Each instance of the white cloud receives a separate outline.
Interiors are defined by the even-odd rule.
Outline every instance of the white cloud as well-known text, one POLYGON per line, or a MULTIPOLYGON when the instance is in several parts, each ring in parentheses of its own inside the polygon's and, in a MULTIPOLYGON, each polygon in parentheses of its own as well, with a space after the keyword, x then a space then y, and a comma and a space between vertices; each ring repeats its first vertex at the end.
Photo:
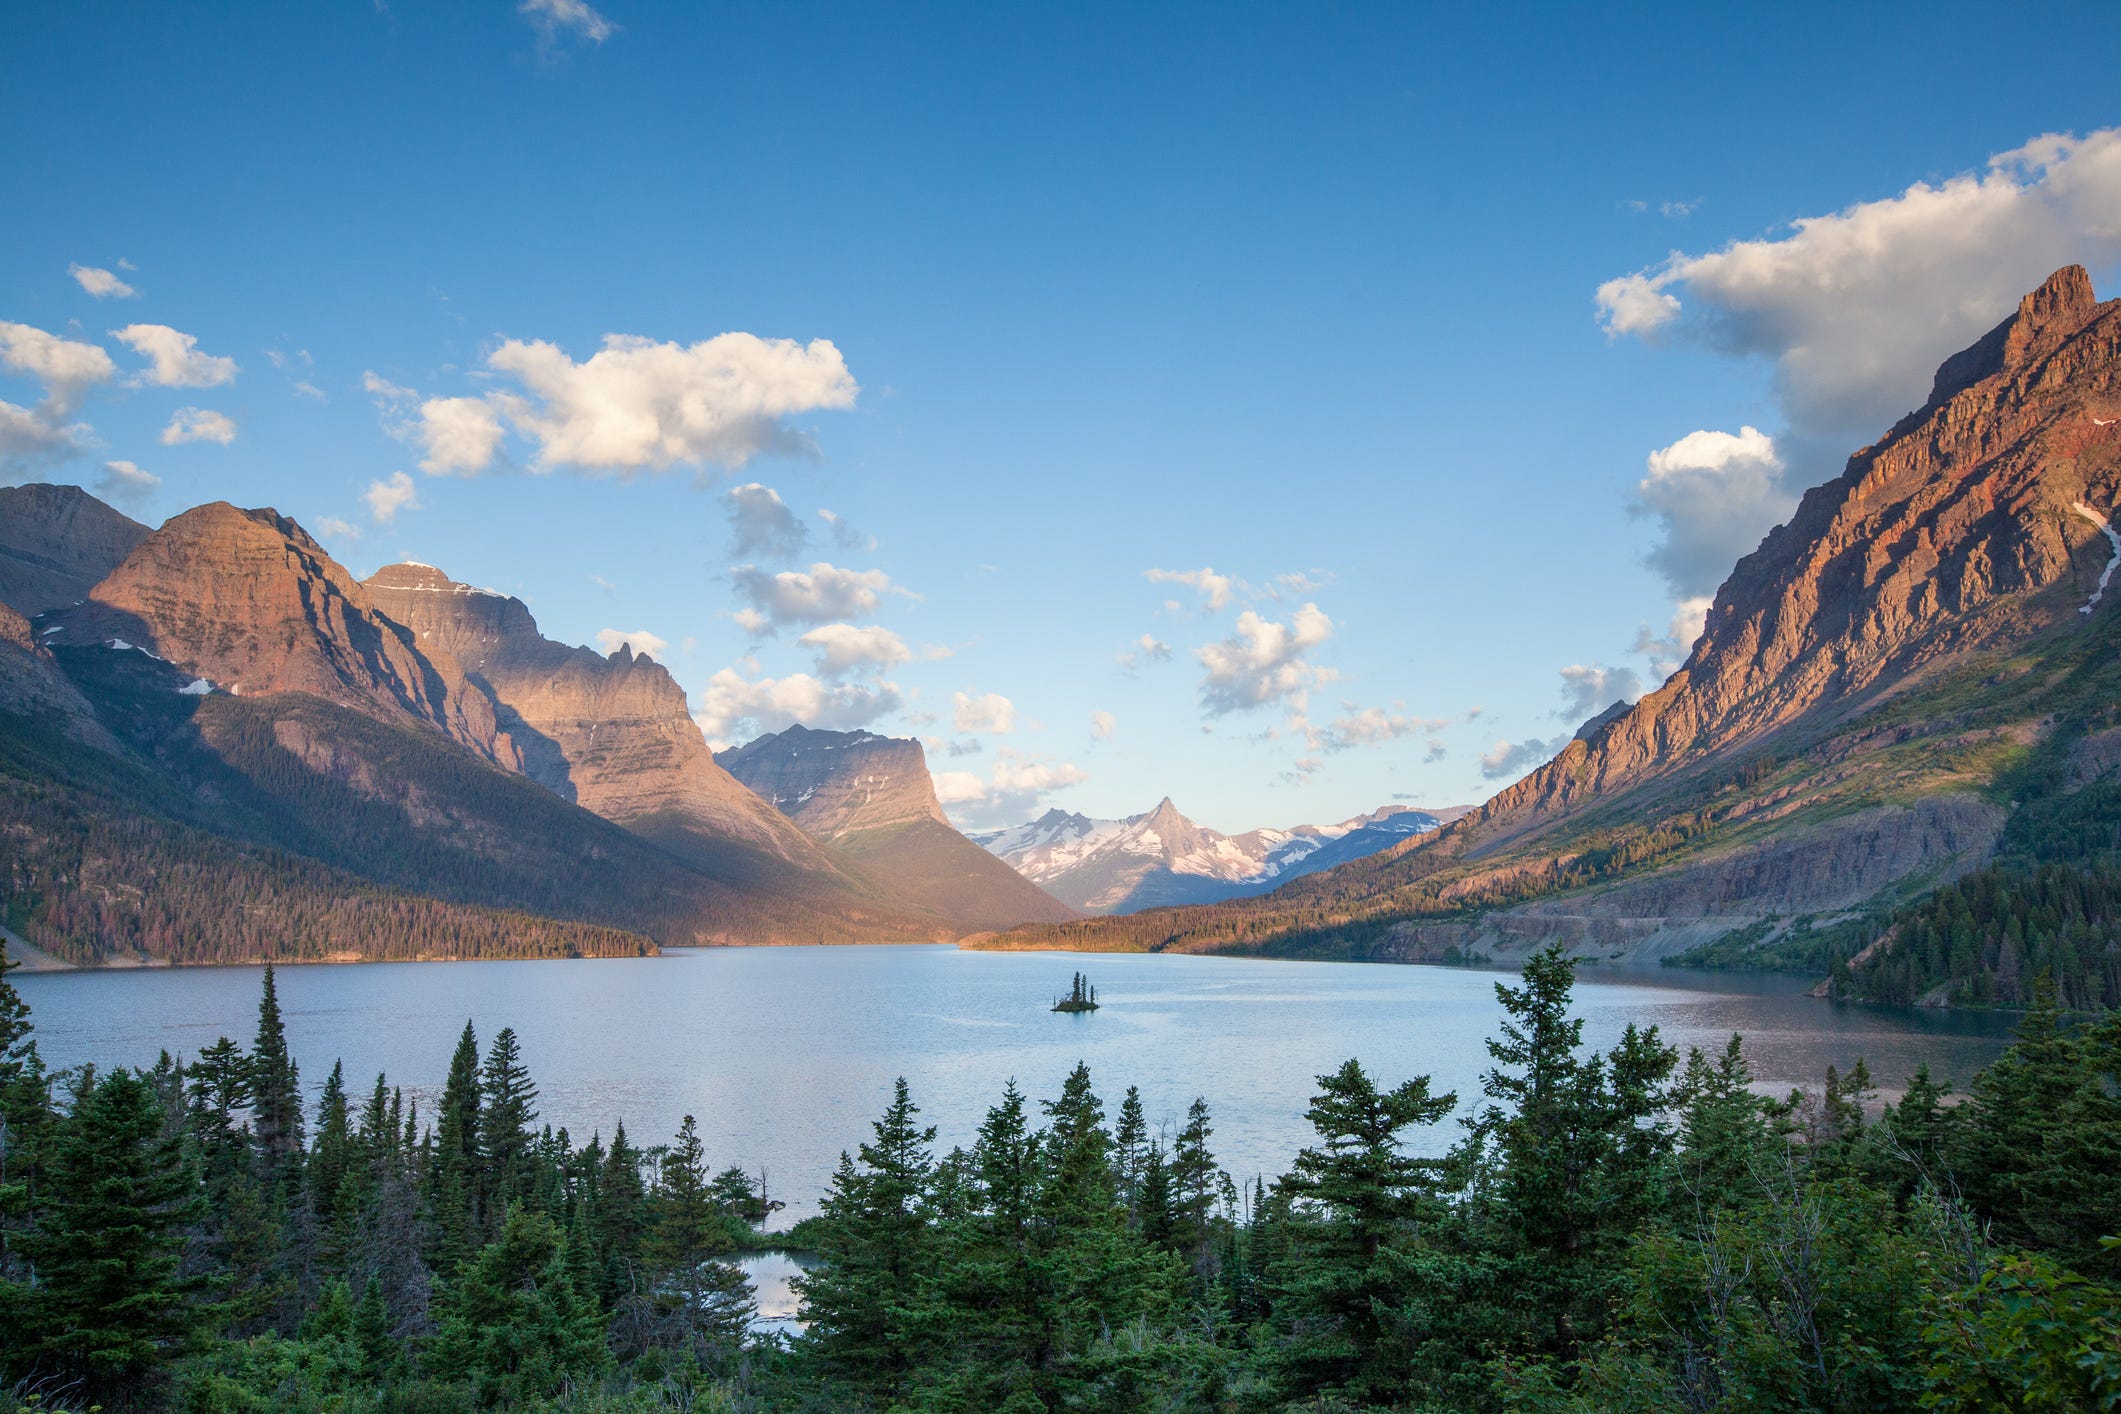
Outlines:
POLYGON ((362 388, 382 406, 389 408, 401 408, 418 400, 419 396, 416 390, 390 381, 369 370, 363 372, 362 388))
POLYGON ((898 635, 880 626, 860 626, 844 623, 825 624, 803 634, 797 642, 816 651, 818 671, 827 678, 836 678, 853 671, 880 671, 896 664, 912 661, 913 653, 898 635))
POLYGON ((162 484, 161 478, 145 471, 129 460, 112 460, 106 462, 95 484, 95 493, 104 500, 137 509, 162 484))
POLYGON ((817 514, 830 528, 835 544, 843 548, 873 551, 878 547, 877 537, 862 532, 843 517, 830 509, 820 509, 817 514))
POLYGON ((966 829, 1016 824, 1043 812, 1047 793, 1088 780, 1088 773, 1073 764, 1032 757, 1003 747, 987 776, 967 771, 936 772, 934 780, 938 800, 957 824, 966 829))
POLYGON ((1337 717, 1317 734, 1318 744, 1325 752, 1336 753, 1360 747, 1378 746, 1407 736, 1429 733, 1449 725, 1449 719, 1431 719, 1392 713, 1377 707, 1369 707, 1337 717))
POLYGON ((1283 703, 1300 712, 1310 687, 1333 680, 1335 671, 1310 663, 1305 655, 1332 637, 1332 620, 1313 604, 1304 604, 1287 624, 1266 619, 1250 609, 1239 615, 1234 636, 1198 649, 1197 656, 1205 671, 1199 693, 1205 709, 1216 715, 1283 703))
POLYGON ((786 559, 800 552, 807 539, 807 529, 775 490, 760 483, 754 482, 730 488, 725 499, 732 532, 731 554, 738 559, 762 555, 771 558, 786 559))
POLYGON ((420 463, 421 469, 433 475, 475 474, 490 467, 506 432, 496 407, 485 399, 462 397, 430 398, 419 406, 419 421, 411 435, 425 453, 420 463))
POLYGON ((782 626, 797 623, 818 624, 871 614, 879 607, 882 595, 895 587, 883 571, 854 571, 818 561, 805 571, 768 572, 747 564, 730 571, 736 590, 750 601, 751 609, 738 614, 738 622, 755 634, 772 633, 782 626))
POLYGON ((328 401, 328 397, 319 387, 307 380, 299 380, 292 385, 295 393, 300 396, 307 397, 320 402, 328 401))
POLYGON ((21 476, 44 464, 66 459, 87 450, 88 428, 84 425, 69 427, 56 425, 35 411, 0 400, 0 476, 21 476))
POLYGON ((1479 762, 1483 777, 1492 780, 1518 777, 1534 766, 1543 764, 1568 744, 1568 737, 1556 737, 1549 740, 1529 739, 1516 743, 1498 739, 1493 749, 1481 755, 1479 762))
POLYGON ((963 692, 957 692, 953 694, 955 731, 974 734, 989 733, 999 734, 1013 732, 1015 725, 1016 707, 1010 699, 998 693, 988 693, 975 697, 963 692))
POLYGON ((522 0, 517 9, 539 30, 542 38, 549 43, 561 37, 575 37, 598 45, 618 30, 617 26, 583 0, 522 0))
POLYGON ((98 345, 67 339, 25 324, 0 320, 0 366, 39 380, 46 394, 37 411, 49 431, 58 432, 57 422, 76 408, 90 387, 112 378, 116 367, 107 352, 98 345))
POLYGON ((407 473, 399 470, 386 480, 372 481, 363 493, 363 499, 369 508, 372 519, 379 525, 391 525, 400 511, 419 508, 415 483, 407 473))
POLYGON ((1202 595, 1206 608, 1211 612, 1219 611, 1228 605, 1236 585, 1231 578, 1217 573, 1210 567, 1194 570, 1173 570, 1154 568, 1144 571, 1144 578, 1153 583, 1174 583, 1192 587, 1202 595))
POLYGON ((1641 626, 1631 649, 1633 653, 1649 658, 1653 677, 1660 682, 1668 678, 1682 666, 1705 629, 1707 615, 1714 602, 1710 596, 1697 596, 1678 601, 1663 637, 1653 636, 1647 624, 1641 626))
POLYGON ((1674 254, 1660 265, 1606 282, 1596 293, 1600 321, 1614 335, 1661 333, 1694 339, 1723 354, 1773 360, 1779 394, 1795 431, 1828 439, 1842 452, 1923 401, 1937 364, 1991 328, 2052 271, 2070 262, 2097 264, 2121 257, 2121 129, 2102 129, 2081 137, 2048 133, 1937 185, 1918 182, 1898 195, 1795 221, 1787 234, 1732 243, 1708 255, 1674 254))
POLYGON ((162 445, 171 446, 191 442, 211 442, 226 446, 237 436, 237 425, 231 418, 217 411, 188 406, 177 410, 159 435, 162 445))
POLYGON ((1602 665, 1573 664, 1561 669, 1563 705, 1554 715, 1569 722, 1580 723, 1605 710, 1617 701, 1633 702, 1642 695, 1643 685, 1638 675, 1628 667, 1609 668, 1602 665))
POLYGON ((318 518, 314 523, 316 530, 320 535, 341 540, 356 541, 362 538, 362 531, 358 526, 343 517, 329 515, 318 518))
POLYGON ((549 341, 506 340, 486 360, 488 369, 514 377, 523 392, 496 391, 479 398, 431 399, 422 406, 418 437, 434 462, 427 469, 475 473, 488 467, 499 449, 503 424, 536 447, 528 466, 541 473, 561 466, 601 474, 716 464, 734 469, 765 453, 816 455, 813 440, 785 420, 803 412, 852 408, 859 388, 831 341, 768 340, 735 331, 687 346, 626 335, 607 335, 602 350, 579 364, 549 341))
POLYGON ((138 292, 110 270, 73 263, 68 265, 68 272, 85 292, 98 299, 135 297, 138 292))
POLYGON ((605 627, 596 633, 595 638, 599 649, 607 655, 614 653, 622 646, 628 647, 638 656, 662 658, 668 647, 667 641, 659 636, 646 630, 624 631, 605 627))
POLYGON ((1657 521, 1661 536, 1645 560, 1664 578, 1675 601, 1712 594, 1738 559, 1754 550, 1769 529, 1787 519, 1797 505, 1797 495, 1783 483, 1783 464, 1772 439, 1748 424, 1736 435, 1718 431, 1698 430, 1647 456, 1648 475, 1638 484, 1630 513, 1657 521))
POLYGON ((161 324, 133 324, 110 332, 112 336, 149 360, 149 367, 138 376, 141 382, 162 387, 213 387, 233 382, 239 370, 233 358, 203 354, 197 350, 197 338, 161 324))
POLYGON ((1116 726, 1116 716, 1109 711, 1099 710, 1091 713, 1090 724, 1091 734, 1094 740, 1105 740, 1110 738, 1116 726))
POLYGON ((746 679, 733 669, 721 669, 711 678, 694 718, 716 750, 748 737, 782 730, 797 723, 820 730, 850 730, 867 727, 904 706, 900 691, 894 683, 827 682, 804 672, 781 678, 746 679))
POLYGON ((1173 652, 1169 644, 1157 639, 1152 635, 1145 633, 1138 638, 1128 650, 1119 654, 1117 660, 1122 669, 1131 672, 1145 662, 1172 661, 1173 652))

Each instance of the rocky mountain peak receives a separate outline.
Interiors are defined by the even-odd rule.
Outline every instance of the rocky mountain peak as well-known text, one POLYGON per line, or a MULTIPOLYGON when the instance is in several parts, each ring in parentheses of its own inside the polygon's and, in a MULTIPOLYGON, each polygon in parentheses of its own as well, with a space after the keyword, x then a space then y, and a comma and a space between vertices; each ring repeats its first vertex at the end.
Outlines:
POLYGON ((269 508, 243 509, 217 501, 186 511, 143 539, 79 604, 48 616, 68 646, 115 639, 145 648, 223 690, 252 694, 300 691, 383 716, 409 715, 512 770, 521 764, 514 745, 498 727, 493 703, 447 651, 419 649, 408 631, 379 611, 363 586, 294 521, 269 508))
POLYGON ((26 617, 73 605, 115 568, 148 534, 150 530, 76 486, 37 483, 0 488, 0 600, 26 617))
POLYGON ((2074 626, 2110 554, 2101 523, 2121 501, 2121 301, 2096 302, 2085 270, 2072 265, 2050 277, 2002 324, 1940 368, 1932 401, 1850 459, 1842 475, 1806 493, 1793 517, 1736 566, 1715 597, 1704 633, 1680 673, 1482 808, 1477 820, 1505 838, 1644 779, 1663 777, 1767 738, 1797 721, 1845 715, 1968 652, 2074 626))
POLYGON ((919 741, 863 732, 819 731, 798 724, 721 754, 720 763, 736 777, 812 835, 828 841, 856 832, 914 820, 928 820, 947 826, 919 741))

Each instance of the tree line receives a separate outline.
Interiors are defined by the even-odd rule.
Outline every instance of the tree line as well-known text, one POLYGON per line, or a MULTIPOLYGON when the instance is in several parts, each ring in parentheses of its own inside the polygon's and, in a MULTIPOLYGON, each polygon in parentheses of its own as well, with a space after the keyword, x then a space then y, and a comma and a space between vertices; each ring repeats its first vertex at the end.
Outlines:
POLYGON ((1570 1012, 1573 964, 1551 949, 1497 989, 1504 1013, 1478 1097, 1436 1092, 1428 1077, 1376 1078, 1354 1059, 1320 1079, 1307 1115, 1315 1137, 1280 1178, 1239 1181, 1218 1164, 1204 1101, 1168 1132, 1151 1125, 1134 1088, 1109 1109, 1084 1065, 1041 1103, 1007 1082, 969 1145, 941 1152, 905 1081, 794 1236, 820 1259, 799 1283, 805 1330, 786 1341, 752 1330, 750 1297, 729 1258, 769 1207, 741 1171, 711 1172, 693 1119, 665 1147, 637 1151, 621 1130, 581 1145, 542 1125, 515 1035, 462 1036, 431 1117, 381 1077, 357 1100, 336 1068, 307 1107, 268 972, 250 1048, 223 1040, 186 1064, 53 1075, 37 1057, 22 1000, 0 982, 0 1375, 43 1408, 349 1411, 520 1410, 1229 1411, 2100 1410, 2121 1403, 2121 1018, 2071 1028, 2040 980, 2017 1042, 1957 1097, 1920 1069, 1885 1106, 1862 1063, 1806 1094, 1763 1095, 1740 1042, 1682 1057, 1651 1027, 1595 1050, 1570 1012))

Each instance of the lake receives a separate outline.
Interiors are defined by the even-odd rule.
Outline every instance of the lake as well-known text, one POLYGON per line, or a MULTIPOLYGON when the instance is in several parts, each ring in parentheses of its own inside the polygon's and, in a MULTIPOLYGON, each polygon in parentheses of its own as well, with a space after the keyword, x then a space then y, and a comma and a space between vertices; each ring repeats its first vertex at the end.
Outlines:
MULTIPOLYGON (((623 1119, 636 1145, 665 1142, 686 1113, 697 1117, 711 1163, 764 1174, 786 1222, 813 1212, 839 1153, 861 1141, 902 1073, 944 1148, 966 1143, 1010 1076, 1035 1100, 1052 1097, 1077 1059, 1088 1061, 1110 1114, 1129 1083, 1140 1086, 1150 1121, 1174 1129, 1195 1095, 1208 1099, 1218 1160, 1242 1182, 1283 1172, 1310 1135, 1303 1117, 1316 1077, 1354 1055, 1383 1083, 1425 1072, 1471 1107, 1500 1013, 1493 986, 1508 975, 1471 969, 1162 955, 982 953, 940 945, 686 950, 651 959, 287 966, 276 974, 291 1047, 312 1097, 337 1058, 357 1101, 384 1070, 430 1114, 461 1026, 470 1017, 483 1041, 513 1025, 540 1092, 542 1118, 582 1139, 623 1119), (1048 1012, 1078 967, 1099 987, 1102 1009, 1083 1016, 1048 1012)), ((1894 1091, 1920 1060, 1960 1084, 2005 1044, 2009 1022, 1998 1016, 1834 1005, 1805 996, 1800 979, 1585 968, 1575 995, 1588 1042, 1608 1046, 1627 1022, 1658 1026, 1668 1042, 1711 1050, 1741 1031, 1764 1088, 1780 1093, 1865 1057, 1882 1087, 1894 1091)), ((223 1034, 248 1044, 254 1032, 260 969, 230 967, 15 974, 49 1064, 151 1064, 163 1049, 188 1058, 223 1034)), ((1458 1134, 1452 1123, 1418 1137, 1415 1147, 1438 1152, 1458 1134)))

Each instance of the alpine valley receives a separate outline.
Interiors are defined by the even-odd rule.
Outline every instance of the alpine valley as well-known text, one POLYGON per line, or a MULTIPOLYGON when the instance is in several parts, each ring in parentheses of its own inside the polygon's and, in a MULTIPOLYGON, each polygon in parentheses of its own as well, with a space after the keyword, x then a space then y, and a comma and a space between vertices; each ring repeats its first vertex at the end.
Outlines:
POLYGON ((990 947, 1210 951, 1402 961, 1515 960, 1556 941, 1587 957, 1777 967, 1829 977, 1822 989, 1885 1000, 2018 1005, 2043 971, 2072 1005, 2121 997, 2115 819, 2121 804, 2121 642, 2107 589, 2120 545, 2106 520, 2121 500, 2121 301, 2098 302, 2082 267, 2055 273, 1992 332, 1939 367, 1930 397, 1801 503, 1724 581, 1686 664, 1652 693, 1597 714, 1550 762, 1472 810, 1386 808, 1339 822, 1223 834, 1189 821, 1171 802, 1118 821, 1061 812, 967 839, 943 813, 919 741, 794 726, 715 756, 665 667, 624 647, 608 655, 545 638, 524 602, 406 562, 357 581, 296 523, 272 511, 203 504, 151 531, 71 486, 0 489, 0 826, 12 841, 0 887, 11 941, 68 963, 643 953, 665 945, 968 939, 990 947))

